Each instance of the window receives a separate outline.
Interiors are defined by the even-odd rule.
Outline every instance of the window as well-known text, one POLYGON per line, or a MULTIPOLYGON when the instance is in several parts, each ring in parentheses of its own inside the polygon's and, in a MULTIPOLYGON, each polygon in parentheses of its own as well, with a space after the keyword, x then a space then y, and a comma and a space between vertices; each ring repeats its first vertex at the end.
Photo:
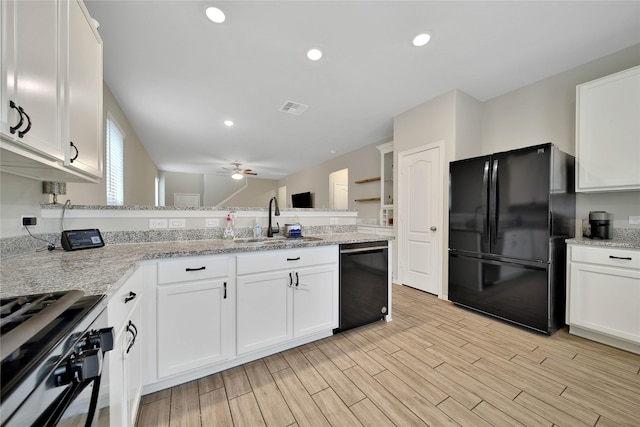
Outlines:
POLYGON ((106 183, 107 205, 124 205, 124 152, 123 148, 124 138, 124 134, 113 118, 108 113, 107 117, 106 134, 106 183))

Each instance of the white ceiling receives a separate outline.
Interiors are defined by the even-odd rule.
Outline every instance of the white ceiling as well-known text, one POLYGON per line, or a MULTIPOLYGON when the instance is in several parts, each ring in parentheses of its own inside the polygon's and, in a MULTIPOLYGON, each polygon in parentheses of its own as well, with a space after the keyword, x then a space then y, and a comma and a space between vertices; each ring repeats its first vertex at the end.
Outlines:
POLYGON ((236 160, 259 173, 259 178, 277 179, 364 146, 392 138, 394 116, 457 87, 481 102, 640 42, 640 1, 467 1, 144 1, 84 0, 91 14, 100 24, 99 30, 104 42, 104 76, 107 83, 159 170, 212 174, 236 160), (227 21, 216 25, 205 18, 205 8, 213 5, 225 11, 227 21), (311 106, 299 117, 278 110, 288 100, 311 106), (412 47, 411 40, 419 32, 430 32, 433 41, 423 48, 412 47), (315 46, 325 53, 319 62, 310 62, 305 52, 315 46), (222 121, 232 119, 237 125, 228 129, 222 121))

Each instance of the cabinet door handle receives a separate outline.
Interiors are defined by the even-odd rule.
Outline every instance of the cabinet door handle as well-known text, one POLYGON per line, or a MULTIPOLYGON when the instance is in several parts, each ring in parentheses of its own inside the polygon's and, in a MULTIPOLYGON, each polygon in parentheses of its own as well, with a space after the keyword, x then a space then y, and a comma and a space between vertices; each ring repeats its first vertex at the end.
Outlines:
POLYGON ((127 332, 131 333, 132 335, 132 340, 129 344, 126 351, 127 355, 129 353, 135 343, 138 333, 137 329, 135 325, 130 319, 128 326, 127 324, 127 332))
POLYGON ((206 266, 202 266, 198 268, 187 268, 184 270, 188 272, 193 271, 198 271, 205 270, 206 268, 206 266))
POLYGON ((137 297, 137 294, 131 291, 130 291, 128 296, 126 296, 124 300, 125 304, 133 300, 137 297))
POLYGON ((299 257, 295 257, 297 258, 287 258, 287 261, 296 261, 302 259, 299 257))
POLYGON ((298 272, 295 273, 296 277, 296 285, 295 283, 296 289, 297 289, 299 285, 299 277, 298 272))
POLYGON ((293 286, 293 279, 292 274, 290 271, 289 274, 290 282, 288 286, 291 287, 293 286))
POLYGON ((226 299, 227 297, 227 282, 224 282, 224 292, 223 299, 226 299))
POLYGON ((20 119, 16 126, 11 126, 10 128, 10 132, 11 134, 15 134, 16 130, 20 128, 23 125, 24 121, 24 116, 21 109, 13 102, 15 101, 10 101, 10 108, 14 109, 18 112, 20 119))
POLYGON ((32 124, 31 120, 28 114, 26 113, 22 107, 18 107, 18 108, 20 111, 26 118, 28 122, 28 123, 27 127, 23 130, 18 132, 18 136, 21 138, 30 131, 32 124))
POLYGON ((609 258, 612 259, 626 260, 630 261, 633 259, 630 257, 623 257, 611 256, 610 254, 609 258))
POLYGON ((72 141, 70 141, 70 147, 74 149, 75 151, 75 156, 70 159, 70 163, 72 163, 78 158, 79 152, 78 148, 76 147, 72 141))

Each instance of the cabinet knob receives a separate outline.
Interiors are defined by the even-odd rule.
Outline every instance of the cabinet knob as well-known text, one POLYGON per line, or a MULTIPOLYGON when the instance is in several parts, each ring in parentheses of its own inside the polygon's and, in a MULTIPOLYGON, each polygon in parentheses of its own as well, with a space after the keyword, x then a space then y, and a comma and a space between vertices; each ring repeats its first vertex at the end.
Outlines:
POLYGON ((437 228, 436 226, 432 226, 431 225, 430 230, 435 232, 436 230, 437 232, 437 228))

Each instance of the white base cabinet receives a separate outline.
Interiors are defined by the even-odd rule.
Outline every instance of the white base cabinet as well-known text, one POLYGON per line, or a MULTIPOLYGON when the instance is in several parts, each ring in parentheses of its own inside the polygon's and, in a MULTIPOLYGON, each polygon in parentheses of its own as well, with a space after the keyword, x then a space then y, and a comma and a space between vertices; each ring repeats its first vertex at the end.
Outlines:
POLYGON ((108 377, 109 381, 109 416, 100 418, 100 425, 109 425, 113 427, 130 426, 135 425, 142 388, 142 351, 141 334, 145 333, 142 322, 142 305, 141 301, 144 287, 144 273, 142 268, 137 268, 110 301, 107 309, 109 324, 114 327, 115 335, 114 349, 109 353, 108 377), (109 422, 105 422, 108 418, 109 422))
POLYGON ((218 255, 202 257, 190 257, 143 263, 149 275, 144 303, 145 340, 145 354, 149 355, 143 368, 143 389, 146 394, 192 380, 331 335, 338 324, 338 259, 339 253, 337 245, 319 247, 263 251, 233 255, 218 255))
POLYGON ((570 332, 579 335, 621 347, 631 351, 640 352, 640 251, 636 250, 569 245, 568 277, 567 322, 570 326, 570 332))
POLYGON ((337 328, 338 324, 338 251, 336 247, 325 247, 279 250, 259 253, 238 255, 237 260, 237 354, 241 355, 316 333, 337 328))
POLYGON ((234 303, 235 283, 234 276, 235 258, 230 256, 188 258, 172 261, 163 261, 158 263, 157 310, 157 370, 158 378, 163 378, 222 361, 231 356, 231 344, 229 340, 234 303))

